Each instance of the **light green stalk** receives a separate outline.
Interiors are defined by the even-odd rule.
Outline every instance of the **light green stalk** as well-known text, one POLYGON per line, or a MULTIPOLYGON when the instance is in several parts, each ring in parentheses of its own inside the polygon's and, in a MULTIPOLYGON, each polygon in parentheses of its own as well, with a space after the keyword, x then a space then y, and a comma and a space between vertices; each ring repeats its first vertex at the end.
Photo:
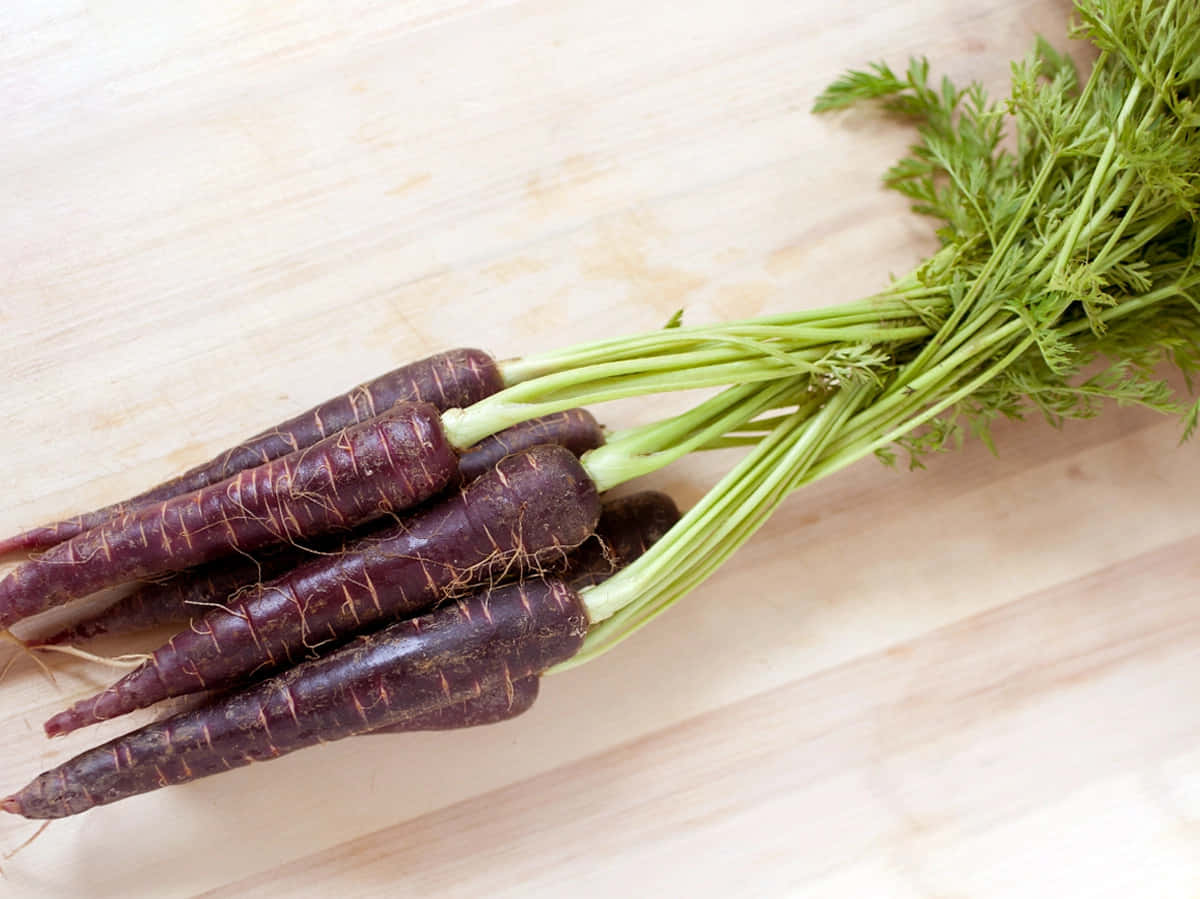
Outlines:
MULTIPOLYGON (((1091 32, 1103 50, 1081 93, 1071 97, 1064 60, 1043 47, 1044 58, 1014 76, 1030 82, 1014 88, 1015 108, 1035 138, 1021 142, 1029 158, 1006 158, 982 102, 963 112, 957 104, 971 92, 931 91, 920 82, 927 70, 919 63, 904 82, 882 66, 840 81, 822 101, 828 107, 868 96, 888 97, 896 110, 926 118, 927 155, 918 152, 895 175, 921 208, 947 220, 944 250, 902 282, 909 291, 923 284, 920 324, 942 321, 924 336, 879 342, 876 348, 888 354, 791 414, 763 414, 747 419, 736 429, 711 428, 702 447, 748 446, 751 451, 645 556, 606 583, 583 591, 594 624, 580 655, 559 668, 573 667, 613 647, 707 578, 762 525, 789 492, 897 443, 914 457, 952 445, 969 429, 985 437, 995 415, 1016 416, 1031 403, 1054 421, 1094 414, 1096 399, 1137 402, 1184 415, 1190 429, 1200 415, 1200 403, 1187 410, 1175 403, 1154 364, 1167 358, 1188 373, 1200 369, 1200 302, 1194 210, 1200 207, 1200 119, 1168 92, 1196 93, 1200 64, 1181 74, 1169 42, 1200 33, 1200 12, 1174 1, 1088 0, 1079 8, 1107 16, 1091 32), (1110 367, 1086 377, 1083 371, 1102 355, 1111 358, 1110 367), (1052 86, 1035 84, 1050 68, 1052 86)), ((845 322, 830 311, 827 330, 809 317, 803 337, 834 334, 845 322)), ((796 368, 795 377, 817 384, 816 371, 796 368)))

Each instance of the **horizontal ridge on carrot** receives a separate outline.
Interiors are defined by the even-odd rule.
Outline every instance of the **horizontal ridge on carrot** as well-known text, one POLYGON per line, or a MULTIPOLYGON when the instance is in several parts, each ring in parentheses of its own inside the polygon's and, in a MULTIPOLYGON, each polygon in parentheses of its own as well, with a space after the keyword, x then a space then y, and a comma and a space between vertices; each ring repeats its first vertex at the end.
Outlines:
POLYGON ((55 546, 37 558, 21 563, 0 579, 0 629, 61 603, 127 581, 177 571, 235 552, 251 552, 262 547, 351 528, 384 515, 409 508, 439 492, 457 472, 457 455, 445 440, 436 408, 424 403, 405 403, 370 421, 345 430, 307 448, 236 475, 226 481, 149 506, 143 506, 55 546))
POLYGON ((189 781, 321 743, 438 716, 446 727, 468 701, 506 688, 516 697, 515 685, 568 658, 577 651, 587 631, 587 614, 577 594, 561 582, 536 579, 489 590, 444 606, 420 618, 403 620, 352 642, 329 655, 300 664, 277 676, 216 699, 211 703, 146 726, 86 752, 35 778, 27 787, 0 801, 2 810, 32 818, 58 818, 161 787, 189 781))
POLYGON ((478 695, 425 713, 415 715, 401 722, 369 731, 366 736, 427 731, 457 730, 500 723, 517 717, 530 709, 538 697, 541 680, 536 676, 528 676, 511 681, 493 680, 481 681, 478 695))
POLYGON ((256 435, 180 475, 124 501, 73 518, 42 526, 0 541, 0 553, 43 550, 141 506, 152 504, 223 481, 236 474, 315 444, 345 428, 367 421, 401 402, 427 402, 441 410, 469 405, 503 387, 503 378, 493 358, 479 349, 463 348, 446 351, 409 364, 372 379, 256 435))

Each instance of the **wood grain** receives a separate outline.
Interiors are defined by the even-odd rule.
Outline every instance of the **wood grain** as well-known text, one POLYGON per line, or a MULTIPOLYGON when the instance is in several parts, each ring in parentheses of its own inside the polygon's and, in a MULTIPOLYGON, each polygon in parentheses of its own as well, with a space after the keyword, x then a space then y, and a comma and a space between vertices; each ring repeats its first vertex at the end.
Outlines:
POLYGON ((853 883, 858 895, 1001 895, 1022 880, 1033 856, 1062 883, 1102 883, 1112 896, 1143 895, 1144 885, 1165 879, 1157 867, 1168 858, 1190 875, 1200 876, 1196 850, 1200 835, 1159 773, 1195 751, 1200 714, 1187 699, 1200 625, 1195 616, 1194 583, 1200 572, 1200 540, 1190 538, 985 612, 687 720, 592 757, 383 830, 208 895, 267 896, 337 879, 356 896, 394 895, 396 891, 519 895, 533 886, 547 893, 610 895, 654 870, 656 888, 678 895, 778 894, 841 895, 853 883), (1056 856, 1081 830, 1104 839, 1127 815, 1148 826, 1133 852, 1056 856), (1047 847, 1023 845, 1034 823, 1049 817, 1067 833, 1046 832, 1047 847), (1146 588, 1146 566, 1170 575, 1175 589, 1146 588), (594 854, 596 865, 572 864, 581 845, 594 854), (1096 805, 1100 821, 1075 818, 1076 810, 1096 805), (1029 642, 1031 626, 1052 639, 1029 642), (472 864, 460 864, 464 847, 471 847, 472 864), (655 864, 665 854, 677 863, 655 864))
MULTIPOLYGON (((50 0, 9 4, 0 16, 0 99, 8 137, 0 146, 0 380, 0 530, 8 532, 124 496, 342 388, 433 349, 469 342, 506 356, 659 325, 679 306, 692 323, 825 304, 867 294, 933 246, 927 228, 876 180, 909 139, 904 130, 859 116, 811 117, 811 97, 844 67, 927 52, 938 70, 998 87, 1038 30, 1063 43, 1066 0, 753 0, 750 4, 437 0, 267 3, 50 0)), ((1196 597, 1200 559, 1200 465, 1173 425, 1141 410, 1111 410, 1061 433, 1033 421, 999 430, 999 458, 974 445, 909 475, 866 462, 798 494, 731 564, 673 611, 607 656, 546 683, 536 708, 515 722, 474 732, 344 741, 58 822, 1 866, 13 895, 493 895, 1116 896, 1195 897, 1200 879, 1200 721, 1188 688, 1200 675, 1196 597)), ((0 756, 9 787, 129 725, 117 721, 52 743, 39 734, 48 714, 108 681, 110 671, 55 661, 55 687, 19 657, 0 685, 0 756)), ((651 480, 692 503, 732 458, 722 454, 682 463, 651 480)), ((631 424, 662 410, 621 403, 597 411, 611 425, 631 424)), ((16 849, 37 826, 0 821, 0 850, 16 849)), ((147 644, 102 643, 111 653, 147 644)))

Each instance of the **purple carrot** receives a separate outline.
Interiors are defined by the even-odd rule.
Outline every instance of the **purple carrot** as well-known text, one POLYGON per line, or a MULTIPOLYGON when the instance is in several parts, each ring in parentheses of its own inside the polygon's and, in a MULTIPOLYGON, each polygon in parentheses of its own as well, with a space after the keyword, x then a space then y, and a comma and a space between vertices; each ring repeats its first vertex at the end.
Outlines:
POLYGON ((130 499, 70 519, 42 526, 0 541, 0 554, 45 549, 141 506, 154 504, 219 482, 245 470, 308 447, 344 429, 375 417, 401 401, 429 402, 440 410, 469 406, 503 387, 502 377, 493 359, 481 350, 463 348, 441 353, 405 366, 360 385, 259 434, 184 473, 130 499))
POLYGON ((637 559, 679 520, 680 514, 675 502, 667 494, 655 491, 644 491, 607 501, 603 504, 595 535, 570 555, 567 571, 562 575, 574 589, 579 590, 600 583, 637 559))
MULTIPOLYGON (((302 548, 276 546, 269 554, 252 557, 228 557, 173 576, 162 582, 146 584, 88 617, 39 641, 44 644, 77 643, 103 635, 118 635, 186 621, 204 614, 212 606, 226 603, 229 597, 240 590, 273 578, 314 558, 314 554, 302 548)), ((505 456, 541 444, 558 444, 579 455, 603 443, 603 432, 587 410, 575 409, 521 423, 485 439, 459 457, 459 478, 463 484, 474 480, 505 456)), ((333 551, 342 547, 340 543, 317 547, 318 552, 333 551)), ((378 531, 378 524, 367 526, 378 531)))
POLYGON ((555 444, 565 447, 577 456, 604 443, 603 432, 593 416, 585 409, 572 409, 560 413, 532 419, 499 432, 462 453, 459 462, 461 476, 464 482, 470 482, 492 468, 505 456, 542 444, 555 444))
POLYGON ((0 801, 1 809, 30 818, 59 818, 165 786, 183 783, 310 746, 409 722, 455 708, 500 686, 525 680, 576 654, 587 631, 588 617, 579 595, 561 582, 537 579, 490 590, 443 606, 423 617, 397 622, 373 634, 356 639, 338 651, 216 699, 209 704, 148 725, 84 753, 39 776, 21 790, 0 801))
POLYGON ((438 411, 427 403, 398 404, 382 416, 340 432, 308 448, 238 474, 224 482, 150 506, 144 506, 51 548, 39 557, 20 564, 0 580, 0 628, 64 602, 128 581, 180 570, 226 555, 350 528, 395 511, 406 509, 436 494, 457 473, 457 456, 444 437, 438 411))
POLYGON ((152 704, 168 697, 238 685, 250 676, 297 663, 323 645, 341 641, 381 623, 422 612, 446 596, 483 583, 492 583, 524 567, 539 569, 584 542, 595 530, 600 511, 595 486, 577 459, 563 447, 544 445, 502 459, 496 467, 452 496, 417 511, 395 527, 355 543, 344 552, 314 560, 265 585, 251 588, 225 608, 216 608, 154 652, 151 659, 97 695, 79 702, 46 722, 46 733, 54 736, 152 704))

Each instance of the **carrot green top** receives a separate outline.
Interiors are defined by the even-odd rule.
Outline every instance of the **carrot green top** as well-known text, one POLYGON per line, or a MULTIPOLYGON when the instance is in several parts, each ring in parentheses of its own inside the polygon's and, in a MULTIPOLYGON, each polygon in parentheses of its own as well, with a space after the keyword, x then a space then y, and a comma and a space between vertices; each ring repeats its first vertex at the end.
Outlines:
POLYGON ((584 592, 594 625, 577 663, 614 645, 696 586, 748 538, 790 491, 874 453, 890 464, 900 451, 917 467, 926 453, 946 450, 973 434, 988 443, 990 422, 1036 410, 1054 423, 1096 415, 1105 400, 1140 404, 1183 417, 1185 438, 1195 431, 1200 403, 1179 404, 1161 368, 1164 361, 1189 376, 1200 369, 1200 261, 1195 219, 1200 193, 1200 5, 1186 0, 1077 0, 1078 32, 1099 52, 1084 79, 1067 56, 1042 39, 1013 69, 1010 95, 994 104, 981 86, 932 82, 928 62, 915 59, 902 75, 881 63, 840 77, 815 102, 816 111, 837 110, 865 100, 918 126, 920 140, 886 175, 885 184, 910 198, 915 212, 937 219, 941 250, 883 291, 856 303, 751 321, 684 327, 590 344, 509 363, 504 376, 511 387, 445 418, 451 442, 461 445, 522 418, 563 408, 659 391, 726 387, 675 419, 623 434, 583 458, 600 487, 608 487, 693 449, 744 444, 753 449, 643 558, 608 582, 584 592))

